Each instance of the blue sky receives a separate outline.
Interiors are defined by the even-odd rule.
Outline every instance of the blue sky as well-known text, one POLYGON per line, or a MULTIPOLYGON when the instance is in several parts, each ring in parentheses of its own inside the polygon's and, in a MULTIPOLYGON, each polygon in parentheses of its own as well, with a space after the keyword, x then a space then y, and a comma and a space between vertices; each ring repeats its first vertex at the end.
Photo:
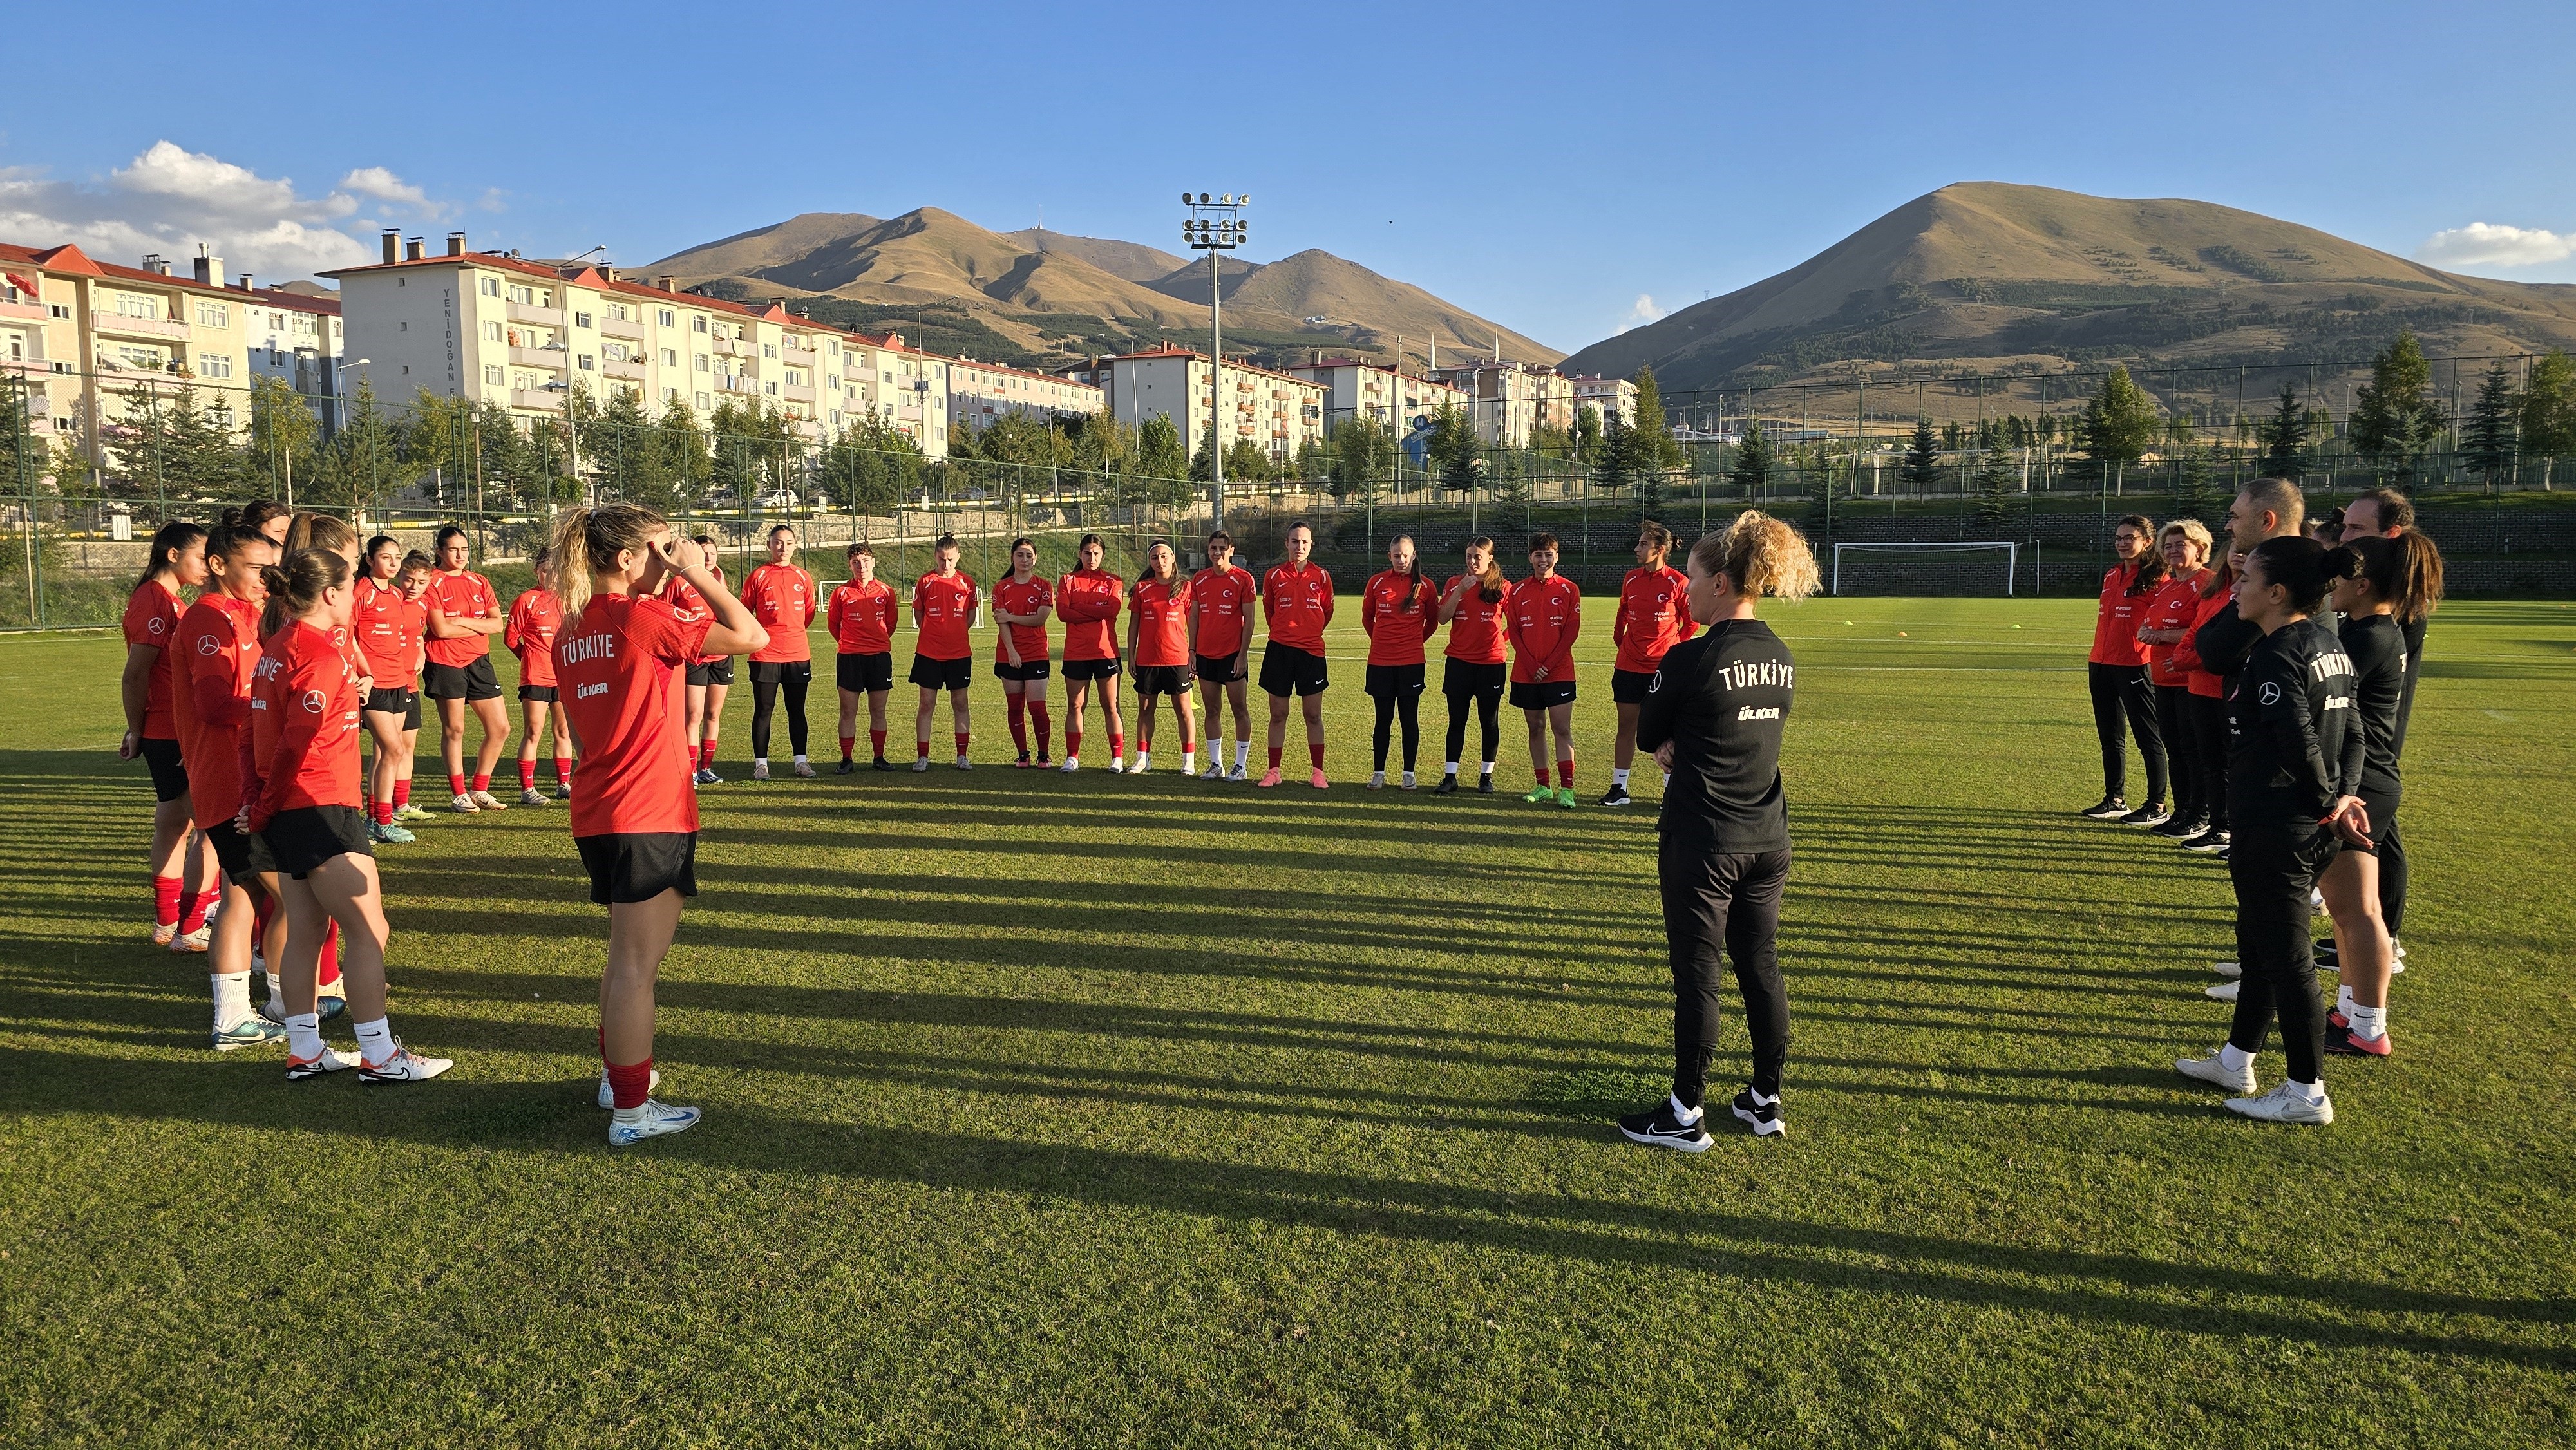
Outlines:
POLYGON ((807 210, 898 213, 934 204, 1001 231, 1034 224, 1173 247, 1180 189, 1250 191, 1260 260, 1320 246, 1568 349, 1789 266, 1909 198, 1956 180, 2008 180, 2111 195, 2192 197, 2247 208, 2480 275, 2576 283, 2576 4, 2240 4, 2221 5, 1268 5, 425 6, 53 7, 12 17, 12 75, 0 94, 0 240, 39 245, 69 239, 117 260, 212 238, 234 265, 277 277, 367 252, 378 223, 558 256, 600 243, 627 265, 807 210))

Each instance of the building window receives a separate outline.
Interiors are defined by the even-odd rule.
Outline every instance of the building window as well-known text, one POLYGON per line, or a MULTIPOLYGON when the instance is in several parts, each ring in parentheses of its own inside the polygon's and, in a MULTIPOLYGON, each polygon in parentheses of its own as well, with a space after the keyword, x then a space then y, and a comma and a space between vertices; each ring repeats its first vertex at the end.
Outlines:
POLYGON ((762 350, 762 356, 765 358, 775 358, 777 354, 775 345, 764 344, 762 350))
POLYGON ((704 315, 695 315, 693 319, 693 330, 700 334, 705 334, 709 331, 708 320, 704 315))
POLYGON ((770 382, 765 385, 765 392, 770 396, 777 396, 779 391, 779 385, 775 382, 770 382))
POLYGON ((704 373, 710 371, 710 362, 709 355, 704 353, 698 353, 694 355, 695 361, 695 370, 704 373))
POLYGON ((490 342, 501 342, 503 338, 503 331, 500 322, 487 320, 481 324, 481 336, 483 341, 490 342))
POLYGON ((608 315, 611 320, 622 321, 630 321, 630 311, 624 304, 608 304, 608 315))
POLYGON ((667 367, 678 367, 678 354, 675 349, 665 348, 661 350, 661 365, 667 367))
POLYGON ((498 387, 503 385, 505 380, 503 367, 497 365, 487 365, 483 370, 485 384, 489 386, 498 387))
POLYGON ((660 309, 657 315, 658 326, 668 328, 676 326, 676 315, 671 309, 660 309))
POLYGON ((229 308, 223 304, 199 301, 196 306, 197 325, 218 328, 229 328, 229 308))
POLYGON ((593 327, 592 315, 587 312, 576 311, 573 315, 574 327, 587 329, 593 327))
POLYGON ((693 394, 696 410, 704 411, 710 407, 710 398, 708 392, 698 391, 693 394))
POLYGON ((163 365, 163 357, 157 350, 130 346, 121 346, 117 349, 120 360, 129 367, 159 372, 163 365))
POLYGON ((507 300, 511 303, 525 305, 534 305, 535 299, 533 289, 528 286, 520 284, 509 285, 507 300))
POLYGON ((590 371, 594 369, 594 360, 591 354, 579 354, 577 358, 577 365, 580 370, 590 371))
POLYGON ((229 354, 199 354, 197 364, 197 374, 202 377, 223 379, 233 377, 233 365, 229 354))
POLYGON ((661 391, 661 400, 667 407, 677 401, 678 391, 675 387, 666 386, 661 391))
POLYGON ((499 279, 487 276, 479 279, 479 291, 482 296, 497 297, 501 295, 501 284, 499 279))
POLYGON ((116 312, 118 316, 157 320, 160 314, 157 300, 149 297, 119 292, 116 296, 116 312))

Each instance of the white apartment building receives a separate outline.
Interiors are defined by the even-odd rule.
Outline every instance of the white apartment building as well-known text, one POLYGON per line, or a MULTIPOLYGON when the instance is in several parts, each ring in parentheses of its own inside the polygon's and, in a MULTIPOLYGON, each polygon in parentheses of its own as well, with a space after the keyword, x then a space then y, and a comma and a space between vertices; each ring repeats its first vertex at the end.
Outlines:
POLYGON ((1150 417, 1163 416, 1176 424, 1186 453, 1195 459, 1207 437, 1212 415, 1223 418, 1226 449, 1239 441, 1250 442, 1280 464, 1290 461, 1304 443, 1324 438, 1325 387, 1305 379, 1233 362, 1218 365, 1190 349, 1169 347, 1100 359, 1076 378, 1098 385, 1113 418, 1134 427, 1150 417))
POLYGON ((1042 422, 1100 414, 1104 407, 1103 389, 1082 381, 957 358, 947 363, 949 416, 953 422, 978 430, 1000 417, 1013 413, 1027 414, 1042 422))
POLYGON ((256 287, 247 274, 227 284, 221 259, 206 253, 194 259, 193 276, 178 275, 167 257, 146 256, 140 269, 100 262, 69 244, 40 249, 0 243, 0 384, 20 392, 37 432, 84 437, 102 467, 102 429, 123 422, 131 395, 186 383, 215 421, 239 430, 248 427, 251 379, 264 373, 286 379, 328 424, 344 334, 336 300, 256 287))
POLYGON ((1286 373, 1321 387, 1325 393, 1325 418, 1327 434, 1349 418, 1366 416, 1386 426, 1399 438, 1446 409, 1467 410, 1468 397, 1455 387, 1343 357, 1287 367, 1286 373))
POLYGON ((1626 425, 1633 427, 1637 420, 1638 388, 1628 380, 1581 374, 1570 379, 1576 408, 1593 407, 1605 430, 1614 418, 1626 425))
POLYGON ((1527 447, 1533 430, 1542 426, 1571 429, 1575 403, 1573 382, 1543 365, 1487 360, 1434 370, 1430 376, 1456 388, 1467 397, 1467 407, 1481 440, 1491 447, 1527 447))
POLYGON ((676 403, 688 405, 702 423, 721 403, 776 409, 794 420, 805 437, 821 443, 871 415, 911 437, 929 458, 945 458, 949 439, 949 361, 906 346, 899 333, 880 338, 844 332, 787 312, 784 306, 735 303, 679 291, 670 277, 645 286, 601 265, 551 266, 509 255, 470 251, 463 232, 449 232, 442 255, 388 230, 380 263, 323 274, 339 281, 351 352, 369 359, 377 394, 393 401, 423 390, 502 406, 524 421, 559 416, 575 386, 604 401, 616 389, 630 389, 649 417, 676 403))

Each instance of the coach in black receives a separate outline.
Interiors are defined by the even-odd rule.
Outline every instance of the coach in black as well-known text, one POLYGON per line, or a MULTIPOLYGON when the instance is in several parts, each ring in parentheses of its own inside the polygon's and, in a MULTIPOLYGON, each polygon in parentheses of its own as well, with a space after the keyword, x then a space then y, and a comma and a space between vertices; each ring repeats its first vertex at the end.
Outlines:
POLYGON ((1719 1018, 1718 977, 1721 949, 1733 964, 1754 1046, 1752 1084, 1733 1100, 1732 1112, 1761 1137, 1785 1133, 1779 1096, 1788 1043, 1788 1010, 1774 943, 1792 853, 1778 756, 1793 696, 1794 664, 1785 644, 1753 614, 1762 595, 1801 599, 1818 584, 1813 551, 1795 528, 1750 509, 1723 532, 1702 538, 1688 555, 1688 605, 1707 633, 1674 647, 1664 658, 1642 705, 1638 740, 1670 774, 1660 817, 1659 880, 1675 999, 1675 1070, 1670 1098, 1651 1110, 1620 1118, 1620 1130, 1632 1142, 1696 1153, 1708 1148, 1704 1092, 1719 1018))

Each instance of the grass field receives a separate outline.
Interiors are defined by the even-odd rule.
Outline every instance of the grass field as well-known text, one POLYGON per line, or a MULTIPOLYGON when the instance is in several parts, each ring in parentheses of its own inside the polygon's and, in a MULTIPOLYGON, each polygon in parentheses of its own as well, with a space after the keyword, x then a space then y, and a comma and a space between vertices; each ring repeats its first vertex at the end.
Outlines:
MULTIPOLYGON (((1336 640, 1332 792, 1011 772, 992 682, 979 680, 981 769, 709 789, 699 897, 664 974, 659 1050, 668 1097, 708 1108, 700 1129, 630 1151, 604 1146, 592 1032, 602 936, 558 808, 436 823, 387 858, 397 1029, 458 1068, 416 1090, 282 1082, 279 1053, 207 1053, 203 975, 145 939, 143 772, 113 761, 115 641, 103 636, 0 639, 0 1443, 55 1446, 248 1445, 2565 1445, 2576 1432, 2576 1167, 2567 783, 2576 779, 2576 608, 2461 603, 2436 619, 2407 768, 2416 893, 2389 1061, 2329 1064, 2338 1124, 2302 1131, 2239 1122, 2169 1067, 2224 1032, 2205 964, 2231 952, 2223 868, 2070 812, 2098 794, 2082 667, 2090 603, 1870 600, 1775 611, 1804 668, 1787 764, 1798 848, 1782 949, 1795 1017, 1785 1142, 1728 1134, 1697 1159, 1623 1146, 1605 1120, 1662 1092, 1670 1038, 1647 810, 1543 811, 1504 797, 1367 794, 1356 631, 1336 640)), ((1606 649, 1584 669, 1582 789, 1606 782, 1606 649)), ((1501 784, 1528 778, 1508 721, 1501 784)), ((1742 1070, 1733 1011, 1721 1075, 1742 1070)))

